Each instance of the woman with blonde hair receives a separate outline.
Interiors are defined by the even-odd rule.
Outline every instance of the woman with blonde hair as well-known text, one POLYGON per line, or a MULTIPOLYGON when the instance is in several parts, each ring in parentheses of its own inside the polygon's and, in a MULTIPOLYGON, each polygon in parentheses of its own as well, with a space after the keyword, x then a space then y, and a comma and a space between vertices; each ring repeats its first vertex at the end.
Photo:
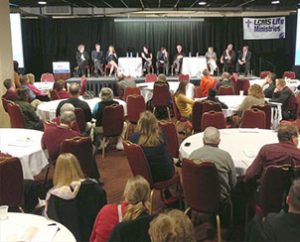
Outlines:
POLYGON ((164 181, 169 179, 173 177, 175 170, 171 156, 168 153, 166 149, 166 142, 165 138, 158 125, 158 121, 152 112, 146 111, 141 114, 136 128, 136 132, 131 135, 130 140, 132 142, 140 145, 142 148, 149 164, 152 176, 154 182, 164 181))
POLYGON ((115 73, 118 67, 117 62, 118 62, 118 58, 116 53, 115 50, 114 46, 110 45, 107 52, 106 59, 108 65, 109 63, 110 67, 110 71, 109 75, 110 77, 115 70, 115 73))
POLYGON ((191 99, 186 96, 186 91, 188 83, 187 81, 183 81, 179 83, 179 86, 176 92, 175 93, 175 102, 178 109, 181 115, 181 116, 191 119, 192 113, 192 108, 195 101, 191 99))
POLYGON ((150 192, 150 186, 146 179, 141 176, 136 176, 128 179, 124 191, 124 202, 118 205, 114 204, 109 204, 103 207, 98 214, 94 224, 94 227, 90 238, 90 242, 106 242, 109 238, 115 226, 119 223, 123 221, 129 221, 134 220, 140 217, 148 214, 148 203, 150 192))
POLYGON ((39 89, 34 85, 35 79, 35 78, 34 74, 30 73, 28 73, 27 75, 26 73, 28 80, 28 81, 27 85, 30 90, 37 96, 35 97, 41 101, 50 101, 50 100, 47 94, 42 91, 39 89))

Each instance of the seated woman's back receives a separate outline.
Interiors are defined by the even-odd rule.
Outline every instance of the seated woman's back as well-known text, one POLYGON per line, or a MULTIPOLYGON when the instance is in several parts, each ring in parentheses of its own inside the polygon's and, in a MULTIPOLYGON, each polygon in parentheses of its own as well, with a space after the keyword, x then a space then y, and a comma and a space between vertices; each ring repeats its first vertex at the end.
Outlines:
POLYGON ((175 94, 175 102, 178 109, 182 117, 191 118, 192 112, 192 107, 194 103, 194 100, 191 99, 186 96, 186 91, 188 83, 187 81, 184 81, 180 82, 179 86, 175 94))

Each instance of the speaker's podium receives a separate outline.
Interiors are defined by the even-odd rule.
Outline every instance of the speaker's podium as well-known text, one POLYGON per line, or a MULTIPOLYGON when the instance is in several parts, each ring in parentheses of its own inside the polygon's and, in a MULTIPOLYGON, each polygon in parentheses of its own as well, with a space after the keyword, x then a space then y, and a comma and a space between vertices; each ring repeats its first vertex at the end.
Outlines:
POLYGON ((56 62, 52 62, 53 72, 56 81, 57 80, 61 79, 65 80, 69 79, 71 75, 70 72, 70 62, 60 61, 56 62))

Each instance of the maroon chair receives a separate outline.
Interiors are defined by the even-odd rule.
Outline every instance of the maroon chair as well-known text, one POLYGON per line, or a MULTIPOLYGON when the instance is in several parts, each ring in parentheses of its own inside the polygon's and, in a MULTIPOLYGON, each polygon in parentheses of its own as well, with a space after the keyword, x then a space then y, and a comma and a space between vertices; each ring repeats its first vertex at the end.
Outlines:
POLYGON ((127 101, 127 97, 130 95, 136 95, 140 96, 141 94, 141 92, 139 88, 137 87, 128 87, 125 89, 124 96, 124 100, 127 101))
POLYGON ((203 131, 208 127, 214 127, 218 129, 225 129, 226 127, 226 120, 223 113, 224 112, 220 112, 210 111, 202 114, 201 129, 201 131, 203 131))
POLYGON ((261 71, 260 74, 260 78, 263 79, 264 79, 269 75, 270 71, 268 71, 264 70, 266 71, 261 71))
POLYGON ((51 100, 56 100, 61 99, 57 91, 58 90, 52 89, 54 90, 50 90, 50 94, 51 100))
POLYGON ((157 75, 155 74, 147 74, 145 77, 145 82, 156 82, 157 80, 157 75))
POLYGON ((169 119, 171 119, 170 110, 168 104, 169 106, 169 100, 170 96, 169 87, 168 85, 154 85, 153 91, 152 104, 154 108, 153 109, 153 114, 155 115, 156 108, 159 107, 166 107, 168 114, 169 119))
POLYGON ((131 171, 134 176, 139 175, 143 176, 149 183, 150 185, 151 190, 150 197, 150 213, 151 215, 153 211, 154 197, 154 192, 155 190, 159 190, 161 195, 161 198, 164 202, 165 200, 163 195, 163 191, 169 187, 175 185, 177 185, 177 190, 181 190, 180 182, 180 178, 178 173, 176 172, 172 178, 168 180, 154 183, 152 177, 150 168, 148 162, 142 149, 139 145, 135 144, 132 143, 128 141, 123 141, 124 149, 131 171))
POLYGON ((201 98, 202 96, 202 91, 200 86, 195 86, 194 91, 194 98, 201 98))
MULTIPOLYGON (((106 138, 111 137, 117 137, 121 136, 123 130, 124 114, 124 109, 122 105, 115 104, 113 105, 107 106, 104 108, 103 115, 102 123, 103 133, 103 137, 101 143, 104 144, 106 142, 106 138)), ((103 145, 102 146, 102 156, 104 159, 105 150, 104 145, 103 145)))
POLYGON ((175 125, 174 123, 165 121, 162 121, 158 123, 162 131, 166 138, 166 148, 169 154, 174 158, 179 158, 179 143, 176 126, 175 125))
POLYGON ((269 104, 265 104, 263 105, 256 105, 252 106, 252 109, 257 109, 263 111, 265 114, 265 119, 266 129, 271 129, 271 120, 272 106, 269 104))
POLYGON ((248 95, 248 90, 250 86, 250 84, 249 80, 245 79, 238 79, 236 85, 235 91, 238 96, 240 92, 240 91, 244 91, 244 95, 248 95))
POLYGON ((241 128, 254 128, 265 129, 266 127, 266 122, 265 114, 263 111, 256 109, 251 109, 244 111, 241 122, 240 127, 241 128))
POLYGON ((55 82, 55 78, 53 74, 51 73, 43 73, 41 76, 40 81, 43 82, 55 82))
POLYGON ((179 74, 178 78, 179 82, 185 81, 190 82, 190 78, 189 74, 184 75, 186 74, 179 74))
POLYGON ((231 86, 221 86, 218 91, 218 95, 234 95, 235 93, 234 88, 231 86))
POLYGON ((76 118, 76 122, 80 131, 80 133, 84 133, 86 129, 85 113, 84 113, 83 109, 79 108, 75 108, 75 111, 74 111, 76 118))
POLYGON ((296 79, 296 73, 292 71, 285 71, 283 75, 283 78, 294 79, 296 79))
POLYGON ((217 112, 221 112, 222 110, 222 108, 220 104, 212 101, 204 101, 203 104, 203 113, 206 112, 213 111, 217 112))
POLYGON ((11 128, 26 128, 25 121, 21 108, 16 104, 12 102, 10 103, 8 103, 7 107, 8 113, 10 118, 11 128))
POLYGON ((2 104, 5 111, 6 112, 8 112, 7 105, 8 107, 8 103, 15 103, 12 101, 8 100, 4 98, 2 98, 2 104))
POLYGON ((57 123, 53 122, 45 121, 43 123, 44 131, 45 131, 50 128, 53 127, 57 126, 57 123))
POLYGON ((198 101, 194 103, 192 110, 192 121, 193 133, 196 133, 201 131, 201 125, 203 110, 203 102, 198 102, 198 101))
POLYGON ((81 78, 80 87, 80 95, 82 95, 86 92, 87 88, 87 80, 85 75, 84 74, 81 78))
POLYGON ((190 160, 184 159, 182 163, 182 181, 184 197, 188 208, 186 211, 187 214, 189 210, 194 210, 198 212, 205 213, 214 214, 216 218, 218 242, 221 242, 221 225, 220 218, 218 214, 220 201, 220 193, 219 176, 216 168, 213 162, 204 162, 197 164, 190 160))
POLYGON ((19 158, 8 156, 10 155, 1 154, 0 157, 0 205, 7 205, 11 208, 17 208, 23 212, 22 206, 23 204, 23 175, 22 166, 20 162, 19 158))

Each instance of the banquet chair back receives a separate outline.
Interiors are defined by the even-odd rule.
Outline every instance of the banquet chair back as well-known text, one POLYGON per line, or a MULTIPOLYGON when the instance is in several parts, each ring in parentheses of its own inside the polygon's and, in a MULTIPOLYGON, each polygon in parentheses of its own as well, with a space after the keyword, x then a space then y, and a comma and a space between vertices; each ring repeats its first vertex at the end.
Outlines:
POLYGON ((178 158, 179 156, 179 143, 176 126, 175 125, 174 123, 165 121, 162 121, 158 123, 162 131, 166 138, 166 148, 168 152, 171 156, 173 158, 178 158))
POLYGON ((200 86, 195 86, 194 91, 194 98, 201 98, 202 96, 202 91, 200 86))
POLYGON ((126 100, 127 108, 127 119, 130 123, 135 124, 137 124, 138 121, 141 113, 145 111, 146 111, 146 106, 145 101, 143 96, 137 95, 129 95, 126 100))
POLYGON ((266 122, 265 114, 263 111, 256 109, 251 109, 244 111, 241 122, 240 127, 241 128, 254 128, 265 129, 266 127, 266 122))
POLYGON ((7 205, 11 208, 18 208, 22 211, 21 207, 23 204, 23 173, 21 163, 19 158, 8 156, 10 155, 0 154, 0 205, 7 205))
POLYGON ((201 131, 203 131, 208 127, 214 127, 218 129, 225 129, 226 127, 226 120, 224 116, 223 112, 220 112, 211 111, 203 113, 202 118, 201 127, 201 131))
POLYGON ((145 82, 156 82, 157 80, 157 75, 155 74, 147 74, 145 77, 145 82))
POLYGON ((198 101, 193 104, 192 113, 192 123, 193 131, 194 133, 202 131, 201 130, 201 123, 203 111, 203 102, 198 102, 198 101))
POLYGON ((230 76, 232 77, 230 78, 233 83, 237 83, 239 77, 239 73, 234 73, 230 76))
POLYGON ((170 110, 168 106, 169 104, 170 93, 169 90, 169 86, 165 84, 161 85, 154 85, 153 91, 152 104, 154 108, 153 107, 153 112, 155 115, 156 108, 159 107, 166 107, 168 114, 169 119, 171 119, 170 112, 170 110))
POLYGON ((55 78, 53 74, 51 73, 43 73, 41 76, 40 80, 42 81, 40 82, 55 82, 55 78))
POLYGON ((220 104, 216 102, 210 101, 204 101, 203 104, 203 113, 206 112, 213 111, 217 112, 221 112, 222 110, 222 108, 220 104))
POLYGON ((25 121, 22 111, 19 105, 16 104, 12 102, 10 103, 8 103, 7 107, 8 113, 10 118, 11 128, 26 128, 25 121))
POLYGON ((264 79, 269 75, 270 71, 268 71, 264 70, 266 71, 261 71, 260 74, 260 78, 263 79, 264 79))
POLYGON ((126 87, 124 94, 124 100, 127 101, 127 97, 130 95, 136 95, 140 96, 141 94, 141 92, 139 88, 137 87, 126 87))
POLYGON ((294 79, 296 79, 296 73, 292 71, 285 71, 283 75, 283 78, 294 79))
POLYGON ((266 129, 271 129, 271 122, 272 106, 269 104, 265 104, 263 105, 256 105, 252 106, 252 109, 257 109, 263 111, 265 114, 265 119, 266 129))
POLYGON ((79 108, 75 108, 75 111, 74 111, 76 118, 76 122, 80 131, 80 133, 84 133, 86 129, 85 113, 84 113, 83 109, 79 108))
POLYGON ((218 91, 218 95, 234 95, 235 93, 234 88, 231 86, 221 86, 218 91))
POLYGON ((215 165, 211 162, 203 162, 199 164, 196 164, 191 160, 184 159, 182 163, 182 180, 184 197, 187 205, 190 208, 186 210, 186 214, 190 209, 200 212, 206 213, 215 214, 216 218, 218 239, 218 242, 221 242, 221 226, 220 219, 218 214, 220 197, 220 193, 219 176, 215 165))
POLYGON ((189 74, 179 74, 178 78, 179 82, 185 81, 190 82, 190 78, 189 74))
POLYGON ((15 102, 6 99, 2 97, 2 104, 5 111, 6 112, 8 113, 8 107, 7 109, 8 103, 13 103, 15 102))
POLYGON ((241 92, 239 91, 243 91, 244 93, 244 95, 248 95, 248 90, 250 86, 250 84, 249 80, 245 79, 238 79, 237 81, 235 90, 237 95, 241 92))
POLYGON ((51 100, 59 100, 60 98, 59 94, 58 94, 57 90, 54 89, 49 91, 50 93, 51 100))
POLYGON ((44 131, 46 131, 48 129, 52 127, 57 126, 57 123, 48 121, 44 121, 43 123, 44 131))
POLYGON ((82 170, 86 177, 88 177, 91 173, 93 159, 93 153, 92 142, 90 137, 75 137, 71 139, 67 139, 62 142, 61 147, 60 153, 71 153, 75 156, 76 156, 80 164, 82 170))
POLYGON ((85 75, 84 74, 81 78, 80 87, 80 95, 82 95, 86 92, 87 88, 87 79, 85 75))

